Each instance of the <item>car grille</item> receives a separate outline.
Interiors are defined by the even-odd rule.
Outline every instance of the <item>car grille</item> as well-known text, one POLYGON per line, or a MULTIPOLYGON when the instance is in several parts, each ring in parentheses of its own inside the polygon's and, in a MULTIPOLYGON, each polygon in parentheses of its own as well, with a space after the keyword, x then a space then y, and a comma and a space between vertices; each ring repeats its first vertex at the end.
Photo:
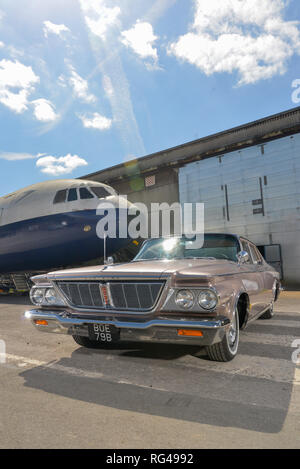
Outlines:
POLYGON ((163 285, 163 282, 157 282, 145 283, 141 282, 137 283, 119 283, 115 282, 109 284, 109 289, 113 307, 117 309, 124 309, 128 310, 132 309, 137 310, 147 310, 152 309, 156 303, 163 285))
POLYGON ((85 307, 98 309, 102 308, 128 311, 132 310, 145 311, 152 309, 157 302, 163 286, 163 282, 110 282, 106 284, 98 282, 77 282, 71 281, 69 282, 57 282, 57 286, 64 295, 69 303, 73 306, 82 308, 85 307), (107 287, 108 296, 106 293, 102 296, 101 291, 101 287, 107 287))
POLYGON ((100 290, 100 284, 97 282, 90 283, 88 282, 76 283, 78 282, 57 282, 58 287, 71 305, 81 307, 87 307, 91 308, 100 307, 104 307, 102 297, 100 290))

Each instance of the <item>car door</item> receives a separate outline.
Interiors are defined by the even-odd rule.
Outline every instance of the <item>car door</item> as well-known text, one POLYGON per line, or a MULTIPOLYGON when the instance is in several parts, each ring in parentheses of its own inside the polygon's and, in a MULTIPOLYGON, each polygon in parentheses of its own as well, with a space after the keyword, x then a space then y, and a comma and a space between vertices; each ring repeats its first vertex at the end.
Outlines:
POLYGON ((275 279, 274 273, 268 264, 264 260, 257 247, 250 243, 250 247, 255 257, 257 265, 259 266, 259 271, 263 278, 264 284, 264 294, 263 299, 265 308, 268 307, 274 298, 274 291, 273 293, 274 282, 276 282, 276 277, 275 279))
POLYGON ((241 239, 242 248, 249 254, 249 259, 248 263, 244 264, 245 270, 244 268, 243 283, 244 287, 249 296, 250 300, 250 318, 257 316, 259 313, 265 309, 266 301, 265 282, 263 274, 261 271, 261 265, 259 264, 254 252, 251 246, 251 243, 247 240, 241 239))

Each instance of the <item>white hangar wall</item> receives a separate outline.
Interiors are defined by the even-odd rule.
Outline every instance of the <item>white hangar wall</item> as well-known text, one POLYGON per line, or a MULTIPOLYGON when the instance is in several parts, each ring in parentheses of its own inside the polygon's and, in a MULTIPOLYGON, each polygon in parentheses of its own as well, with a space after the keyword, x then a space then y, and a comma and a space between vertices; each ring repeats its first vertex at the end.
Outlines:
POLYGON ((245 236, 261 247, 277 244, 281 246, 283 276, 286 284, 300 286, 300 133, 289 136, 268 142, 263 145, 253 146, 237 151, 187 164, 179 169, 179 197, 181 203, 190 202, 203 202, 205 206, 205 232, 230 232, 245 236))

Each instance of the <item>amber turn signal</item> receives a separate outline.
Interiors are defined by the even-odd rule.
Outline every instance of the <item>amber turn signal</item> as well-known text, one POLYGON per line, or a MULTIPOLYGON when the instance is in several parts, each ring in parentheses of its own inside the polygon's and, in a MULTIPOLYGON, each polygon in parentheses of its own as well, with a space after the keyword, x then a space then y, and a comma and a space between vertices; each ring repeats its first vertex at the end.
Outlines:
POLYGON ((46 326, 48 325, 48 321, 44 320, 34 320, 35 324, 38 325, 42 326, 46 326))
POLYGON ((203 332, 199 330, 181 329, 177 331, 179 336, 190 336, 199 337, 203 337, 203 332))

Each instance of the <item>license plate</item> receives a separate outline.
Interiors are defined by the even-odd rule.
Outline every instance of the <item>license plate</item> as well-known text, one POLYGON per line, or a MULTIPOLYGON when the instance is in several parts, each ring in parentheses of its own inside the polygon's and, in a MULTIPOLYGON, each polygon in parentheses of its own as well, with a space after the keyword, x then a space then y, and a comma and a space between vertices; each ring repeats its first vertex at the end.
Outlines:
POLYGON ((118 341, 120 336, 119 331, 115 326, 104 324, 90 324, 88 325, 89 333, 89 338, 92 340, 100 342, 104 342, 108 343, 118 341))

